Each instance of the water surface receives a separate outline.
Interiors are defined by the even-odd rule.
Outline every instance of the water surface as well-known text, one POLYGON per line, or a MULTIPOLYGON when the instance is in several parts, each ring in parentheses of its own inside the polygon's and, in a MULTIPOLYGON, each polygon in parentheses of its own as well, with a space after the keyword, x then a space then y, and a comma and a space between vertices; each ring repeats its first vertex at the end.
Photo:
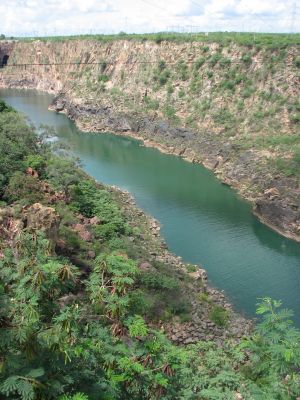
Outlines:
POLYGON ((51 100, 51 96, 33 91, 1 90, 0 95, 10 104, 27 115, 34 124, 47 124, 57 129, 57 135, 71 145, 74 152, 82 161, 84 170, 98 180, 107 184, 116 185, 131 192, 141 208, 159 220, 162 226, 162 233, 171 251, 182 257, 185 261, 202 265, 206 268, 211 284, 224 290, 237 309, 251 316, 253 315, 257 298, 268 296, 282 300, 285 306, 294 310, 296 323, 300 327, 300 244, 294 242, 281 236, 259 222, 251 213, 251 207, 232 190, 218 181, 211 172, 200 166, 189 163, 177 157, 163 154, 157 150, 143 147, 140 142, 127 137, 118 137, 111 134, 87 134, 80 131, 63 115, 48 111, 47 107, 51 100))

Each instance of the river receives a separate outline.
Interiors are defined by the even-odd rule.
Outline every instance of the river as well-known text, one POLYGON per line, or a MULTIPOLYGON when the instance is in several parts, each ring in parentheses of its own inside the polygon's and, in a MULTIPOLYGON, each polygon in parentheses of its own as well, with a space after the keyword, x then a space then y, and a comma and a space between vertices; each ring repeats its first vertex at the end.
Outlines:
POLYGON ((158 220, 162 226, 161 233, 171 251, 182 257, 184 261, 202 265, 208 272, 209 280, 212 285, 224 291, 237 310, 249 316, 254 316, 256 299, 267 296, 282 300, 285 307, 293 309, 295 313, 295 323, 300 327, 300 244, 284 238, 261 223, 251 213, 251 206, 237 195, 233 190, 219 182, 210 171, 201 166, 189 163, 177 157, 160 153, 158 150, 144 147, 140 142, 127 137, 108 134, 94 134, 80 132, 66 116, 48 111, 48 106, 52 99, 50 95, 34 91, 0 90, 0 95, 6 102, 27 115, 34 124, 46 124, 56 129, 58 137, 65 141, 71 146, 72 150, 81 160, 85 171, 99 181, 128 190, 135 198, 138 206, 158 220))

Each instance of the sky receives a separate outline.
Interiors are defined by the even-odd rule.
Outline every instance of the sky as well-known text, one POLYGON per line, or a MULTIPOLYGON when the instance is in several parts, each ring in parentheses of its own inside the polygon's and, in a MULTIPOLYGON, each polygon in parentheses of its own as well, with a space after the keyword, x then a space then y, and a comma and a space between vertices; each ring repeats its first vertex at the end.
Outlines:
POLYGON ((129 33, 138 33, 168 31, 200 32, 219 31, 287 32, 300 32, 300 6, 298 0, 0 0, 0 13, 1 19, 0 32, 8 36, 45 36, 52 35, 114 33, 124 32, 129 33))

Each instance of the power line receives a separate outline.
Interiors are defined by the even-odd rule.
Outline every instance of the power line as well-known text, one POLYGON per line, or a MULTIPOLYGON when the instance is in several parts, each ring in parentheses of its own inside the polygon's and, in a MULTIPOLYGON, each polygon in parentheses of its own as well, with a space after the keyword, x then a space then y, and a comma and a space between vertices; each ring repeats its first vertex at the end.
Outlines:
POLYGON ((165 8, 159 5, 154 4, 146 0, 138 0, 140 1, 151 6, 155 8, 160 8, 160 9, 169 13, 169 12, 170 11, 165 8))

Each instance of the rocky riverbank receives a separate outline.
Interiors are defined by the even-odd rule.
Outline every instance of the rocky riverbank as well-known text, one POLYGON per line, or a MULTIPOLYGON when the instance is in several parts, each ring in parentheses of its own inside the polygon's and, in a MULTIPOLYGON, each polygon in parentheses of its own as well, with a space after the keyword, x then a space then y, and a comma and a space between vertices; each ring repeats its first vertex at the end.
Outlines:
MULTIPOLYGON (((168 336, 170 340, 179 345, 184 345, 201 341, 213 341, 220 345, 226 340, 231 339, 238 342, 243 336, 250 334, 253 327, 253 321, 247 319, 236 313, 224 294, 208 285, 206 271, 201 267, 184 263, 181 258, 176 256, 169 252, 159 233, 160 229, 158 222, 137 208, 135 201, 130 194, 115 187, 105 187, 110 193, 111 198, 118 204, 125 216, 125 220, 134 222, 134 227, 138 227, 142 233, 137 236, 133 235, 128 238, 132 246, 137 246, 144 257, 137 262, 141 275, 151 273, 154 277, 158 272, 156 268, 158 264, 167 266, 170 276, 179 277, 181 295, 188 304, 188 310, 185 321, 178 317, 169 318, 153 323, 154 328, 158 327, 168 336)), ((32 170, 28 170, 28 174, 35 180, 40 187, 47 204, 36 203, 22 207, 14 206, 0 208, 0 235, 1 239, 0 254, 0 261, 4 256, 5 248, 10 247, 18 257, 18 240, 24 232, 44 232, 45 236, 50 240, 52 252, 63 255, 68 255, 75 265, 80 265, 83 277, 90 273, 90 263, 97 257, 92 245, 96 242, 93 232, 94 227, 101 225, 101 220, 97 217, 87 218, 82 215, 78 214, 72 224, 69 234, 78 236, 87 246, 85 258, 79 260, 78 255, 72 253, 65 240, 61 236, 60 227, 62 223, 63 216, 58 214, 56 207, 61 201, 68 202, 61 192, 56 192, 47 184, 39 180, 37 173, 32 175, 32 170)), ((67 296, 61 299, 63 303, 70 298, 74 300, 74 295, 67 296)))
POLYGON ((205 269, 201 266, 188 264, 184 263, 181 258, 169 252, 159 233, 160 229, 159 223, 153 218, 147 215, 141 210, 137 206, 133 197, 128 192, 123 191, 116 187, 109 189, 119 198, 123 209, 128 219, 138 221, 138 225, 143 227, 145 231, 150 232, 150 236, 142 241, 149 255, 149 259, 140 262, 139 267, 142 272, 156 271, 153 265, 157 262, 161 262, 167 264, 174 272, 179 271, 184 281, 183 290, 188 299, 191 306, 190 316, 185 323, 176 319, 170 322, 160 322, 159 326, 174 343, 181 345, 195 343, 200 340, 211 340, 221 345, 226 340, 230 339, 235 340, 239 340, 244 336, 250 334, 253 328, 253 321, 244 317, 235 311, 223 292, 209 286, 205 269), (220 320, 217 318, 215 319, 213 314, 219 312, 221 316, 220 320))
POLYGON ((244 197, 253 203, 253 213, 264 223, 282 235, 300 242, 300 211, 299 204, 300 190, 294 179, 280 175, 272 177, 257 172, 255 166, 263 161, 267 154, 261 154, 253 150, 244 151, 237 159, 235 156, 236 150, 235 146, 229 143, 224 144, 216 143, 212 135, 203 136, 201 141, 194 130, 174 126, 165 121, 134 113, 120 113, 108 106, 96 107, 79 104, 71 100, 64 94, 59 94, 53 101, 49 108, 55 111, 64 113, 77 124, 80 129, 87 132, 95 132, 110 131, 120 135, 124 134, 143 141, 145 146, 154 147, 165 153, 179 156, 190 162, 203 164, 207 168, 212 170, 222 182, 234 188, 244 197), (253 192, 252 187, 261 189, 253 192))

